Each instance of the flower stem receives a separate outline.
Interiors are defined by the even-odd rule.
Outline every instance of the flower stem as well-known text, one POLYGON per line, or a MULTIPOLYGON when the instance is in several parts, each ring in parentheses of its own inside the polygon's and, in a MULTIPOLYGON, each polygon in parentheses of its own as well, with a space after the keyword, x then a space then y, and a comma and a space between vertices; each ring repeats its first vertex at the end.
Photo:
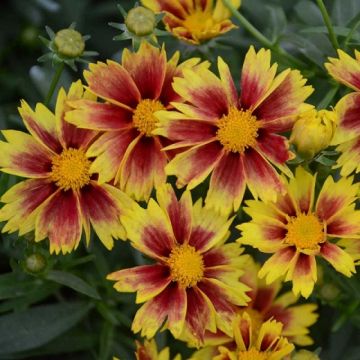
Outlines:
POLYGON ((45 99, 44 104, 46 106, 48 106, 51 100, 56 87, 59 80, 61 76, 62 72, 64 68, 64 64, 62 61, 58 66, 53 77, 49 90, 45 99))
POLYGON ((273 43, 258 30, 233 6, 230 0, 223 0, 225 6, 229 9, 232 14, 248 32, 264 46, 268 48, 282 57, 288 62, 298 67, 302 67, 304 66, 303 62, 302 62, 287 52, 276 43, 273 43))
POLYGON ((323 0, 316 0, 319 8, 321 12, 324 22, 328 30, 329 36, 329 38, 331 42, 333 47, 334 47, 335 51, 340 48, 339 44, 332 25, 330 17, 325 6, 323 2, 323 0))

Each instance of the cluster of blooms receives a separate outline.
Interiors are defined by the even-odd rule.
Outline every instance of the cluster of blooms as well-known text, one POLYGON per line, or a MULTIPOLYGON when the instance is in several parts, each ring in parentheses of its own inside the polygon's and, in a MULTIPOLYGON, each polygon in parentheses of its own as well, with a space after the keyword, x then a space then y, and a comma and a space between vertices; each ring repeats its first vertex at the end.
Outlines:
MULTIPOLYGON (((0 141, 1 171, 28 178, 9 189, 1 198, 0 221, 6 221, 3 231, 23 234, 34 231, 36 242, 49 238, 51 253, 68 253, 77 248, 83 232, 88 245, 92 228, 107 249, 112 249, 115 239, 129 240, 131 245, 151 260, 148 264, 113 272, 106 278, 116 281, 114 287, 118 292, 136 292, 136 303, 143 303, 133 319, 132 330, 150 340, 160 328, 169 330, 174 337, 200 349, 193 354, 192 359, 283 359, 293 351, 294 345, 303 346, 312 344, 308 328, 317 321, 316 304, 297 304, 299 296, 309 297, 317 280, 316 256, 325 259, 339 272, 350 277, 360 259, 360 211, 354 208, 360 187, 349 174, 360 171, 360 52, 354 59, 342 52, 324 66, 335 79, 355 90, 340 100, 333 110, 317 110, 305 101, 313 91, 298 70, 287 69, 277 74, 277 64, 271 64, 270 50, 249 48, 243 64, 239 95, 228 66, 222 58, 217 59, 218 75, 209 70, 210 64, 195 57, 178 64, 180 55, 177 51, 169 60, 164 47, 159 49, 143 41, 138 51, 124 50, 121 63, 112 61, 92 63, 84 74, 87 86, 77 80, 68 91, 59 90, 54 114, 42 104, 37 104, 34 110, 23 100, 19 112, 29 133, 12 130, 2 131, 6 141, 0 141), (304 156, 311 158, 332 143, 341 154, 335 167, 341 168, 338 177, 328 176, 321 184, 310 171, 300 166, 293 171, 285 164, 295 156, 290 149, 291 141, 304 156), (243 244, 273 255, 262 265, 256 263, 250 255, 244 253, 243 244), (209 177, 207 197, 193 202, 191 191, 209 177), (166 178, 175 174, 178 189, 186 187, 179 197, 166 178), (292 281, 292 291, 280 294, 282 281, 292 281), (236 241, 228 242, 230 231, 235 226, 241 233, 236 241), (235 215, 241 207, 251 219, 240 221, 235 215), (246 188, 253 198, 242 205, 246 188), (310 128, 314 133, 304 135, 310 128), (290 142, 286 135, 291 130, 290 142)), ((193 43, 210 37, 213 22, 206 29, 186 30, 193 36, 190 40, 180 21, 167 9, 158 8, 161 1, 143 0, 144 4, 157 11, 165 10, 168 28, 193 43)), ((137 345, 137 359, 169 359, 169 349, 163 349, 160 354, 152 340, 137 345)), ((217 6, 215 32, 220 33, 233 27, 226 14, 217 6)), ((199 25, 202 12, 195 11, 186 21, 199 25)))

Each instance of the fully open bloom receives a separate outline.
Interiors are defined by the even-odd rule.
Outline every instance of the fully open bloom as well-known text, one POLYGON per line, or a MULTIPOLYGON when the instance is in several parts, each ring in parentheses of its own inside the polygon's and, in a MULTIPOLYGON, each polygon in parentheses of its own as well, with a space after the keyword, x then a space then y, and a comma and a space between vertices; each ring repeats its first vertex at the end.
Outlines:
POLYGON ((358 120, 360 117, 360 52, 355 50, 355 59, 345 53, 341 50, 338 50, 339 58, 329 58, 330 63, 324 64, 328 71, 337 81, 356 91, 342 97, 335 107, 338 119, 338 124, 332 142, 333 145, 338 145, 336 149, 342 154, 338 158, 336 167, 340 167, 340 172, 342 176, 346 176, 354 172, 360 172, 360 123, 358 120))
POLYGON ((157 190, 158 204, 151 198, 146 209, 138 207, 129 211, 122 219, 129 238, 134 247, 155 261, 157 263, 117 271, 107 276, 109 280, 116 280, 115 289, 121 292, 137 292, 136 303, 145 303, 136 313, 132 327, 134 332, 141 331, 141 335, 151 339, 166 319, 165 327, 169 329, 176 338, 184 332, 196 339, 201 344, 205 330, 213 332, 218 328, 228 334, 232 333, 231 322, 238 305, 245 305, 249 298, 244 294, 249 288, 238 280, 243 273, 242 265, 248 256, 240 256, 242 249, 235 243, 224 244, 229 234, 228 230, 232 220, 220 216, 216 213, 202 207, 201 200, 192 205, 191 194, 186 190, 179 201, 170 185, 164 185, 157 190))
POLYGON ((175 78, 173 88, 187 103, 172 103, 180 111, 159 112, 160 124, 155 132, 177 142, 166 149, 190 147, 175 157, 166 167, 167 175, 176 175, 178 187, 186 185, 190 189, 198 185, 211 173, 210 185, 206 200, 206 205, 215 208, 225 214, 232 210, 238 210, 247 184, 254 197, 274 199, 277 193, 284 191, 283 185, 273 164, 291 177, 291 173, 284 163, 294 156, 289 150, 287 137, 277 134, 291 129, 296 118, 300 113, 312 107, 302 102, 312 93, 312 88, 304 85, 306 81, 298 71, 285 70, 275 77, 277 65, 270 65, 270 51, 261 49, 257 54, 252 46, 245 57, 242 73, 240 98, 239 99, 228 67, 220 57, 218 63, 220 79, 207 69, 184 70, 184 78, 175 78))
POLYGON ((282 328, 282 324, 273 320, 269 320, 261 325, 259 329, 254 328, 252 319, 245 311, 243 314, 239 315, 235 319, 233 324, 234 336, 237 347, 235 351, 222 346, 219 347, 219 354, 211 359, 214 360, 281 360, 293 351, 294 347, 287 339, 281 335, 282 328))
MULTIPOLYGON (((169 347, 166 347, 159 352, 158 349, 157 345, 154 339, 153 339, 149 341, 145 340, 143 344, 137 341, 136 342, 136 353, 135 351, 136 360, 170 360, 170 354, 169 347)), ((181 355, 176 355, 174 359, 175 360, 181 360, 181 355)))
POLYGON ((332 265, 336 270, 349 277, 355 272, 354 261, 351 256, 333 242, 338 238, 346 238, 358 241, 360 234, 360 211, 355 210, 355 203, 359 189, 358 184, 352 184, 352 178, 342 178, 336 182, 329 175, 324 184, 315 202, 315 185, 316 175, 312 175, 299 166, 294 177, 288 182, 286 195, 279 195, 276 202, 265 202, 250 200, 244 210, 252 217, 252 221, 236 226, 243 232, 239 242, 253 246, 266 253, 275 253, 264 264, 259 273, 260 278, 266 277, 266 282, 270 283, 285 276, 285 281, 292 280, 293 284, 293 292, 307 297, 312 293, 314 285, 317 280, 317 273, 315 256, 320 255, 332 265))
MULTIPOLYGON (((178 38, 192 44, 196 45, 227 32, 236 26, 228 19, 231 17, 231 13, 224 4, 222 0, 206 0, 202 1, 192 0, 182 0, 178 1, 170 0, 141 0, 142 4, 155 12, 166 12, 163 21, 167 30, 172 33, 178 38)), ((237 8, 240 6, 241 0, 231 0, 231 3, 237 8)))
POLYGON ((69 108, 65 102, 70 99, 93 98, 92 94, 84 93, 82 83, 78 81, 72 85, 68 93, 61 89, 58 96, 55 114, 51 113, 43 104, 37 104, 34 112, 24 100, 18 110, 30 134, 13 130, 6 130, 2 132, 6 140, 0 142, 0 166, 2 171, 19 176, 30 178, 15 185, 2 196, 1 201, 7 204, 0 209, 0 221, 8 221, 2 230, 6 232, 19 231, 20 236, 35 229, 35 241, 40 241, 48 237, 50 241, 50 252, 69 252, 78 246, 84 228, 87 244, 90 238, 90 223, 100 239, 109 250, 113 247, 113 238, 125 238, 125 233, 119 219, 122 207, 127 205, 130 199, 119 190, 107 184, 99 185, 90 170, 92 162, 85 153, 98 132, 78 129, 64 121, 64 115, 69 108))
POLYGON ((178 66, 179 55, 178 51, 168 62, 164 49, 160 50, 148 44, 143 41, 138 52, 134 53, 124 49, 122 59, 122 65, 112 61, 105 63, 90 64, 90 71, 85 71, 84 75, 89 85, 89 90, 106 102, 98 102, 86 99, 70 103, 76 109, 67 113, 66 120, 79 127, 103 131, 102 135, 89 147, 86 154, 91 157, 96 157, 90 170, 99 174, 99 182, 104 183, 112 180, 124 191, 137 200, 147 200, 154 186, 156 187, 166 181, 165 168, 167 157, 161 150, 166 140, 160 136, 154 136, 153 131, 157 122, 154 113, 159 110, 171 108, 170 101, 181 101, 180 97, 173 91, 171 84, 174 76, 180 76, 183 68, 192 66, 198 63, 198 59, 191 59, 178 66))

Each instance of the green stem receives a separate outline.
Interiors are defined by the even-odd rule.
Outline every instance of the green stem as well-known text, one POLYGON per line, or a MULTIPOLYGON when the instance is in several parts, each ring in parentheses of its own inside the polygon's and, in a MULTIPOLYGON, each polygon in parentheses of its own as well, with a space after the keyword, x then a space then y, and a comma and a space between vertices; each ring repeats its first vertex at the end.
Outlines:
POLYGON ((64 64, 62 61, 58 66, 54 75, 48 92, 44 102, 45 106, 48 106, 51 100, 56 87, 59 80, 61 76, 62 72, 64 68, 64 64))
POLYGON ((296 58, 287 52, 277 44, 273 43, 258 30, 233 6, 230 0, 223 0, 223 2, 228 9, 229 9, 232 14, 248 32, 264 46, 270 49, 277 54, 282 57, 288 62, 295 65, 297 67, 302 67, 305 65, 296 58))
POLYGON ((329 36, 329 38, 336 52, 340 47, 332 25, 330 17, 325 6, 323 2, 323 0, 316 0, 319 8, 321 12, 324 22, 328 30, 329 36))
POLYGON ((348 44, 348 43, 351 39, 353 35, 356 30, 360 25, 360 19, 359 19, 352 28, 346 37, 344 41, 344 47, 347 48, 348 44))

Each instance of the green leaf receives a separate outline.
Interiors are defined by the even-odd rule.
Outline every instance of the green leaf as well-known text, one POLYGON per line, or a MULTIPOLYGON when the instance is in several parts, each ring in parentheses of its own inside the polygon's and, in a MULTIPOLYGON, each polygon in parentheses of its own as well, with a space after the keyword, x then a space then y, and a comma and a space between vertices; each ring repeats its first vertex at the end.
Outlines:
MULTIPOLYGON (((307 27, 299 31, 302 33, 317 33, 328 34, 328 30, 327 30, 326 26, 317 26, 313 27, 307 27)), ((345 37, 350 33, 351 29, 346 27, 334 26, 333 28, 336 35, 339 36, 345 37)), ((354 32, 350 39, 360 40, 360 35, 354 32)))
POLYGON ((0 300, 15 298, 24 295, 30 291, 39 284, 39 280, 35 281, 33 278, 19 279, 18 274, 12 273, 0 275, 0 300))
POLYGON ((35 307, 23 312, 18 312, 1 316, 0 319, 0 355, 15 353, 36 348, 45 344, 71 328, 77 323, 86 315, 92 304, 78 303, 60 303, 62 304, 46 305, 35 307))
POLYGON ((97 300, 101 300, 101 298, 96 290, 83 280, 79 277, 73 274, 66 272, 53 270, 48 272, 45 278, 49 280, 53 281, 71 288, 78 292, 79 292, 97 300))

